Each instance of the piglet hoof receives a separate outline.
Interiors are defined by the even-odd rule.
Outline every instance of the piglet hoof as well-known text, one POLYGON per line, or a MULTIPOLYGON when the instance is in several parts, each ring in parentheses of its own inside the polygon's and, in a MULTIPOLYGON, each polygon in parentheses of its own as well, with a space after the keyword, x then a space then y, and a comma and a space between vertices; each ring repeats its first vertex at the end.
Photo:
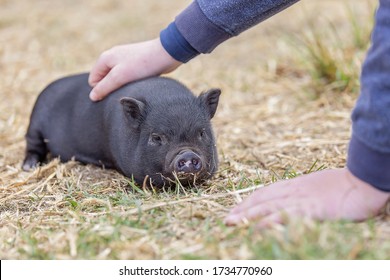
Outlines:
POLYGON ((26 156, 22 165, 22 169, 25 171, 31 171, 37 167, 39 166, 40 160, 39 162, 39 157, 37 154, 29 153, 26 156))

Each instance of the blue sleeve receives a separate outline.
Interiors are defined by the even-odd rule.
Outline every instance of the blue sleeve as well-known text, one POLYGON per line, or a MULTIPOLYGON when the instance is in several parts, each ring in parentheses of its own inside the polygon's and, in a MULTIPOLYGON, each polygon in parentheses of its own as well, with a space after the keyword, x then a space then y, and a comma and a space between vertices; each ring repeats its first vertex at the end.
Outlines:
POLYGON ((372 35, 372 43, 363 66, 361 78, 361 92, 352 115, 353 128, 352 137, 349 147, 347 166, 350 171, 357 177, 383 191, 390 192, 390 0, 380 0, 380 4, 376 14, 376 19, 374 29, 372 35))
POLYGON ((193 2, 182 12, 176 17, 175 21, 160 33, 160 39, 163 46, 172 57, 181 62, 186 62, 201 53, 210 53, 220 44, 230 38, 237 35, 272 16, 300 0, 198 0, 193 2))

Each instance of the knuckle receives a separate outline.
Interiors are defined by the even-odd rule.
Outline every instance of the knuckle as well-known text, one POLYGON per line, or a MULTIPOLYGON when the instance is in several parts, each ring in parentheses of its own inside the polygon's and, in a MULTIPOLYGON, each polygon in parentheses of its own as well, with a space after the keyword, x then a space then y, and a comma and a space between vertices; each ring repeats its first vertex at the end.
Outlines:
POLYGON ((106 50, 101 53, 100 58, 105 59, 110 57, 111 55, 111 49, 107 50, 106 50))
POLYGON ((111 48, 106 50, 101 53, 101 57, 106 59, 110 59, 114 58, 116 53, 117 53, 118 49, 118 46, 113 46, 115 47, 111 47, 111 48))

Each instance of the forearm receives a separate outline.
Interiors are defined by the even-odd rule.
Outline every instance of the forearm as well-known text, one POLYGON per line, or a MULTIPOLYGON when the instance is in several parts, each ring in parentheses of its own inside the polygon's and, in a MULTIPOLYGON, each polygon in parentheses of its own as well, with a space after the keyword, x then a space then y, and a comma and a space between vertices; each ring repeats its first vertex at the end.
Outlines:
POLYGON ((372 36, 372 45, 369 51, 363 67, 361 78, 361 93, 352 115, 353 127, 353 133, 350 145, 347 165, 351 172, 357 177, 369 183, 382 191, 390 192, 390 81, 390 0, 381 0, 379 8, 376 15, 376 22, 372 36))
POLYGON ((172 57, 181 62, 186 62, 201 53, 209 53, 220 44, 230 38, 239 34, 299 1, 300 0, 259 0, 255 1, 251 0, 220 0, 216 1, 198 0, 188 6, 183 12, 178 15, 173 23, 166 29, 161 32, 160 37, 162 43, 164 47, 172 57))

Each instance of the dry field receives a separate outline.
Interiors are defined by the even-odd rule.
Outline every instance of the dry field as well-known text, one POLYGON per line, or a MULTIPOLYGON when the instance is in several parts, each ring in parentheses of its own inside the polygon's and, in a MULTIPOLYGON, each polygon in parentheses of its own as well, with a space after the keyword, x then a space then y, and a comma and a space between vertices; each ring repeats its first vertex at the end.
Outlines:
POLYGON ((233 228, 223 225, 223 219, 231 207, 252 192, 254 186, 292 177, 318 169, 344 166, 350 130, 350 114, 359 91, 358 75, 368 42, 376 0, 348 1, 302 1, 286 11, 218 47, 213 54, 199 57, 169 75, 183 82, 196 93, 212 87, 219 87, 224 91, 213 123, 218 143, 220 170, 214 179, 201 186, 159 190, 143 189, 116 172, 74 162, 62 164, 55 160, 32 173, 20 171, 25 145, 24 138, 33 104, 40 91, 51 81, 66 75, 89 70, 101 52, 115 45, 154 38, 190 1, 125 1, 113 0, 63 1, 55 0, 15 1, 0 0, 0 245, 0 259, 341 259, 390 259, 390 219, 387 213, 363 223, 335 222, 320 223, 307 221, 255 232, 251 226, 233 228))

